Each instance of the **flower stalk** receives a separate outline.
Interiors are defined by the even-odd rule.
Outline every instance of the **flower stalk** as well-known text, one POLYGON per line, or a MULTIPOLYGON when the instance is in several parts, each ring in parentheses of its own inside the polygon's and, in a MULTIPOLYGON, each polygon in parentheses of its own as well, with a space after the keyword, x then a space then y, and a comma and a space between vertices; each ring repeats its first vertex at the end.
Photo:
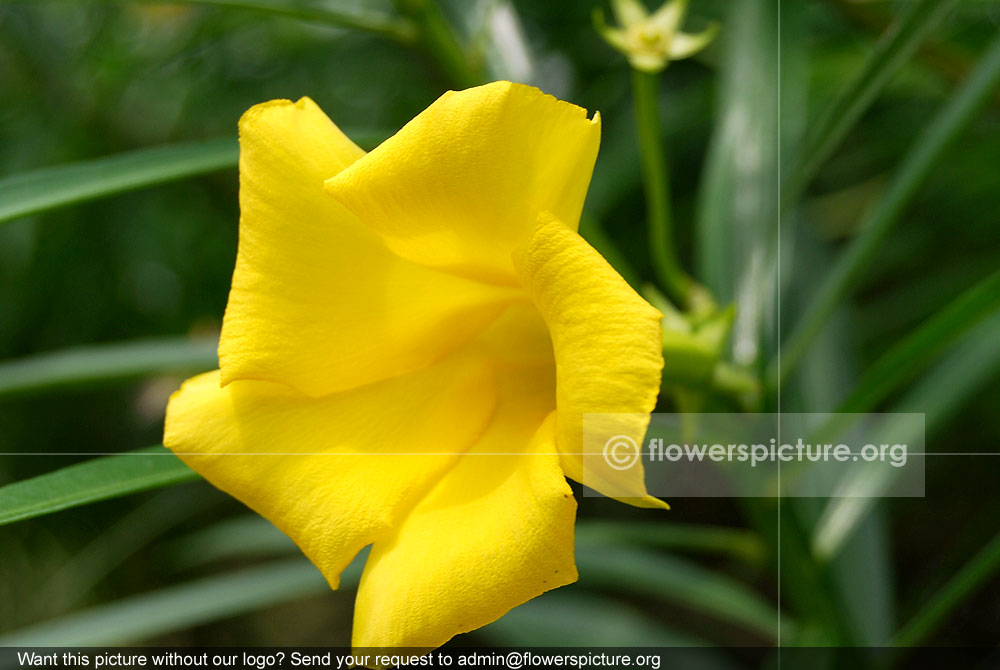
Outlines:
POLYGON ((688 33, 681 30, 690 0, 669 0, 651 14, 640 0, 612 0, 612 9, 618 24, 615 28, 607 24, 600 9, 594 12, 594 24, 597 31, 608 44, 625 55, 632 71, 632 86, 643 181, 647 207, 647 226, 654 271, 659 284, 682 309, 697 309, 699 300, 694 282, 682 269, 675 244, 670 201, 669 171, 663 150, 663 141, 658 108, 658 74, 668 67, 671 61, 689 58, 706 47, 718 33, 718 24, 712 24, 700 33, 688 33))
POLYGON ((647 231, 655 273, 659 282, 670 297, 684 308, 689 304, 691 280, 681 267, 674 241, 668 166, 664 154, 658 103, 658 75, 632 68, 632 87, 644 190, 647 206, 647 231))

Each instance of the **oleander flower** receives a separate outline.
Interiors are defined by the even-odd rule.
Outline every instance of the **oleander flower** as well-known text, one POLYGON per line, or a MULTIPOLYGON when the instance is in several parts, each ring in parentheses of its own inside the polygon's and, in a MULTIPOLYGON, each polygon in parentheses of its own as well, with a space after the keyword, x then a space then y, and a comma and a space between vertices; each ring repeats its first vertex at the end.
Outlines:
POLYGON ((170 399, 163 442, 209 482, 239 499, 290 536, 336 589, 340 573, 365 546, 372 545, 356 599, 353 640, 355 647, 438 647, 456 634, 479 628, 543 592, 575 581, 573 528, 576 504, 566 476, 641 507, 666 506, 645 493, 641 467, 585 471, 585 459, 601 446, 584 446, 581 427, 584 412, 622 413, 609 429, 640 441, 657 396, 662 363, 660 313, 642 300, 575 231, 599 145, 599 117, 527 86, 499 82, 445 95, 369 154, 356 147, 309 98, 256 105, 240 121, 240 242, 219 348, 220 370, 192 378, 170 399))

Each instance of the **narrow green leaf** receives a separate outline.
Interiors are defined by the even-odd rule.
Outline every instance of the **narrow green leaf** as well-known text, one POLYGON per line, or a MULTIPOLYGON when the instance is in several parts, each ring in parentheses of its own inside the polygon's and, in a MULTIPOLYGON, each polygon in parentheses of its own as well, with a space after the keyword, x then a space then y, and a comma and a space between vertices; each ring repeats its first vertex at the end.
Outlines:
MULTIPOLYGON (((890 410, 894 412, 905 413, 919 412, 925 414, 925 430, 928 438, 942 427, 950 416, 974 394, 1000 372, 1000 313, 996 313, 976 326, 956 342, 933 368, 927 373, 890 410)), ((850 538, 892 481, 883 481, 868 485, 867 497, 844 497, 831 499, 815 527, 812 539, 813 554, 822 558, 835 556, 848 538, 850 538)), ((863 470, 859 476, 867 476, 868 470, 863 470)))
POLYGON ((770 641, 777 641, 779 626, 789 633, 792 629, 791 623, 782 619, 777 609, 750 588, 725 575, 706 570, 691 562, 661 553, 633 548, 584 543, 577 545, 577 562, 581 581, 590 587, 605 586, 614 588, 618 592, 626 591, 675 603, 724 622, 737 625, 770 641))
POLYGON ((60 565, 58 570, 47 578, 44 586, 18 614, 29 614, 18 617, 18 621, 30 621, 47 612, 68 610, 75 605, 99 583, 138 551, 152 542, 169 529, 187 520, 207 507, 206 502, 218 500, 206 488, 199 492, 207 495, 193 495, 189 490, 167 489, 159 492, 96 534, 90 542, 60 565))
POLYGON ((926 430, 929 435, 942 429, 947 421, 971 398, 1000 373, 1000 314, 995 313, 976 326, 956 343, 949 351, 921 380, 919 384, 913 386, 892 411, 905 412, 921 412, 925 414, 926 430))
MULTIPOLYGON (((705 555, 727 556, 755 565, 763 560, 766 549, 756 534, 744 529, 691 524, 670 523, 608 522, 583 520, 577 523, 575 531, 577 542, 582 546, 601 545, 612 546, 625 544, 705 555)), ((165 551, 176 559, 175 564, 190 567, 247 555, 279 555, 298 551, 293 542, 265 518, 255 515, 247 515, 224 521, 176 540, 165 551)))
POLYGON ((928 638, 967 597, 975 593, 978 587, 1000 571, 1000 534, 998 534, 947 582, 913 618, 901 628, 892 641, 893 646, 910 647, 925 643, 928 638))
POLYGON ((208 141, 144 149, 102 158, 40 169, 0 179, 0 223, 63 206, 186 177, 208 173, 236 166, 238 149, 235 139, 226 138, 208 141))
MULTIPOLYGON (((100 158, 44 168, 0 178, 0 224, 18 218, 85 201, 180 179, 236 167, 238 160, 238 145, 234 137, 143 149, 100 158)), ((371 149, 392 133, 384 130, 357 130, 344 132, 362 148, 371 149)))
POLYGON ((415 27, 415 33, 419 42, 427 54, 435 63, 442 74, 457 88, 467 88, 485 83, 486 75, 481 55, 473 52, 463 44, 439 4, 436 0, 394 0, 394 4, 399 12, 407 16, 415 27))
MULTIPOLYGON (((180 4, 189 4, 215 6, 273 14, 315 23, 321 23, 329 25, 375 33, 406 43, 414 42, 416 35, 416 29, 412 22, 397 16, 379 12, 350 3, 350 7, 345 3, 318 2, 311 0, 298 0, 290 2, 286 0, 174 0, 180 4)), ((124 0, 139 3, 159 2, 162 0, 124 0)))
POLYGON ((825 109, 809 130, 800 160, 792 171, 782 190, 782 211, 796 201, 818 171, 893 77, 946 14, 958 4, 958 0, 919 0, 904 7, 899 18, 886 30, 862 68, 825 109))
MULTIPOLYGON (((887 645, 895 626, 895 583, 891 553, 890 523, 884 505, 877 505, 859 526, 854 534, 845 542, 829 565, 832 580, 840 593, 839 603, 851 625, 852 638, 862 645, 875 647, 887 645)), ((816 499, 817 507, 821 507, 823 500, 816 499)))
POLYGON ((938 353, 988 315, 1000 309, 1000 271, 997 271, 965 292, 884 354, 869 368, 855 386, 853 392, 841 405, 838 411, 842 413, 859 413, 872 410, 891 393, 918 373, 938 353))
POLYGON ((774 291, 768 268, 773 260, 778 171, 779 120, 779 4, 765 0, 726 3, 729 11, 720 35, 725 57, 720 69, 720 110, 705 165, 697 202, 695 277, 706 286, 719 304, 736 303, 731 345, 736 363, 750 366, 758 359, 760 336, 774 291))
MULTIPOLYGON (((108 645, 132 642, 314 594, 323 594, 329 588, 315 567, 301 559, 293 559, 200 580, 128 598, 75 613, 0 636, 1 646, 108 645)), ((708 572, 689 562, 646 551, 615 548, 592 543, 586 538, 580 540, 578 561, 583 581, 590 586, 611 585, 674 601, 727 622, 736 623, 771 640, 775 636, 778 613, 750 589, 725 576, 708 572)), ((277 553, 297 551, 292 543, 277 533, 269 523, 256 517, 246 517, 223 523, 177 544, 191 549, 204 545, 204 540, 225 538, 233 544, 226 549, 234 556, 264 545, 277 553)), ((357 586, 367 552, 363 552, 342 575, 342 589, 357 586)))
MULTIPOLYGON (((0 637, 0 646, 86 646, 119 645, 165 634, 308 596, 327 592, 330 588, 318 570, 304 558, 281 561, 202 579, 105 604, 5 634, 0 637)), ((357 562, 344 573, 345 581, 356 583, 360 573, 357 562)))
POLYGON ((253 557, 273 557, 298 554, 299 550, 291 539, 265 518, 254 514, 231 518, 177 539, 162 549, 175 569, 188 569, 226 560, 253 557))
POLYGON ((178 337, 88 346, 20 358, 0 363, 0 400, 30 394, 57 391, 69 388, 131 380, 154 374, 202 372, 218 367, 216 352, 217 338, 190 338, 178 337))
MULTIPOLYGON (((579 547, 632 545, 686 552, 701 555, 718 555, 727 556, 758 566, 763 560, 765 548, 754 533, 741 529, 685 524, 658 524, 587 521, 579 521, 574 532, 579 547)), ((247 515, 228 520, 175 540, 164 552, 172 558, 173 565, 187 568, 238 557, 255 556, 278 556, 299 551, 293 542, 266 519, 256 515, 247 515)))
MULTIPOLYGON (((826 611, 834 616, 822 620, 823 631, 811 631, 814 636, 830 641, 840 638, 840 644, 855 644, 865 646, 885 646, 895 629, 892 563, 886 516, 878 507, 839 550, 836 556, 827 560, 815 554, 811 545, 813 531, 829 499, 796 497, 782 500, 782 508, 789 510, 797 525, 795 535, 802 538, 791 552, 788 543, 782 545, 782 593, 789 602, 807 612, 820 609, 811 603, 820 599, 833 606, 826 611), (802 584, 786 578, 789 571, 789 561, 809 563, 815 576, 812 584, 802 584), (803 589, 801 596, 791 594, 795 589, 803 589)), ((799 371, 789 411, 813 408, 833 407, 850 392, 852 380, 844 371, 846 361, 851 359, 849 325, 842 310, 817 339, 799 371)), ((810 230, 806 229, 796 236, 795 257, 803 267, 825 267, 831 251, 815 239, 810 230)), ((797 640, 790 644, 825 644, 821 639, 797 640)), ((784 525, 782 539, 788 538, 788 526, 784 525)), ((810 277, 801 277, 796 282, 810 282, 810 277)))
POLYGON ((682 523, 659 523, 582 521, 577 524, 576 533, 577 541, 589 544, 617 545, 626 543, 696 554, 728 556, 757 566, 763 561, 766 550, 758 535, 745 529, 682 523))
MULTIPOLYGON (((496 621, 477 632, 477 636, 484 636, 499 646, 579 647, 584 648, 606 646, 615 647, 700 647, 708 644, 688 633, 674 630, 634 607, 614 599, 596 594, 557 590, 531 600, 515 608, 496 621)), ((710 657, 718 661, 722 655, 716 650, 701 649, 690 652, 700 658, 710 657)))
POLYGON ((786 381, 836 308, 860 280, 910 202, 930 173, 939 165, 946 151, 985 103, 1000 81, 1000 36, 990 44, 973 72, 945 104, 907 154, 886 192, 864 218, 859 234, 830 271, 806 310, 781 349, 780 368, 777 359, 771 360, 767 376, 768 386, 773 388, 786 381))
POLYGON ((162 446, 155 446, 106 457, 97 458, 29 479, 9 484, 0 488, 0 525, 43 515, 98 501, 198 479, 198 475, 162 446))
POLYGON ((790 505, 790 500, 779 498, 759 501, 771 503, 769 508, 759 504, 750 509, 756 517, 755 525, 762 528, 767 543, 774 542, 772 552, 773 568, 780 577, 782 585, 781 596, 795 614, 798 624, 793 630, 782 625, 782 639, 793 645, 818 646, 852 646, 860 643, 854 634, 850 611, 841 602, 838 587, 833 575, 814 560, 810 553, 809 542, 810 519, 803 513, 807 511, 802 505, 790 505))

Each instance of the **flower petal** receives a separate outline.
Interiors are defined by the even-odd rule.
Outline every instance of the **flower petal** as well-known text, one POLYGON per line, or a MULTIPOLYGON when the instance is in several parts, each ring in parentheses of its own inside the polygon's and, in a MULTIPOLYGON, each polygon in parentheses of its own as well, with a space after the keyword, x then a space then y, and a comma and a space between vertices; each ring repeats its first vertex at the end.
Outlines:
POLYGON ((654 31, 664 35, 671 36, 678 32, 681 23, 687 11, 689 0, 669 0, 649 16, 647 27, 650 31, 654 31))
POLYGON ((549 590, 577 580, 573 550, 573 527, 576 504, 560 467, 554 444, 554 413, 543 419, 522 407, 502 405, 487 435, 412 512, 395 535, 376 542, 368 559, 356 601, 353 638, 354 647, 437 647, 456 635, 493 622, 514 607, 549 590), (523 453, 500 455, 513 449, 523 453))
POLYGON ((611 6, 617 21, 620 26, 626 27, 638 22, 644 21, 649 15, 649 12, 640 0, 612 0, 611 6))
POLYGON ((661 314, 631 289, 606 261, 575 232, 550 215, 542 215, 531 239, 515 253, 514 261, 520 277, 549 328, 555 353, 558 409, 557 444, 566 475, 601 492, 640 506, 666 506, 645 492, 641 462, 623 472, 610 467, 590 467, 584 478, 584 462, 601 464, 600 444, 583 443, 583 414, 588 413, 612 413, 609 436, 623 435, 641 445, 659 390, 662 365, 661 314))
POLYGON ((719 31, 719 23, 714 23, 700 33, 676 33, 671 40, 669 54, 670 60, 679 60, 689 58, 706 47, 713 41, 719 31))
MULTIPOLYGON (((467 345, 467 349, 491 360, 500 369, 515 374, 528 374, 527 369, 532 369, 531 374, 544 374, 555 383, 555 360, 548 328, 535 306, 526 299, 511 305, 489 326, 467 345), (547 367, 547 372, 543 373, 533 369, 540 366, 547 367)), ((555 409, 554 385, 548 408, 555 409)))
POLYGON ((516 285, 509 254, 529 236, 540 212, 550 210, 572 226, 578 222, 599 145, 599 119, 588 120, 586 110, 546 95, 535 88, 508 82, 498 82, 462 91, 446 93, 386 142, 326 183, 329 192, 379 234, 395 252, 416 262, 498 284, 516 285))
POLYGON ((339 574, 359 550, 393 527, 483 433, 494 409, 492 364, 471 356, 458 354, 419 372, 314 400, 285 386, 268 382, 238 381, 220 389, 217 371, 192 378, 172 397, 167 412, 164 443, 192 468, 217 487, 239 499, 290 536, 336 589, 339 574))
POLYGON ((274 101, 255 106, 241 118, 240 195, 241 215, 239 252, 219 347, 222 384, 247 378, 285 383, 313 396, 352 388, 424 367, 465 342, 493 319, 515 295, 512 291, 463 279, 406 261, 389 251, 382 240, 325 192, 322 183, 364 155, 310 99, 304 98, 298 102, 274 101))

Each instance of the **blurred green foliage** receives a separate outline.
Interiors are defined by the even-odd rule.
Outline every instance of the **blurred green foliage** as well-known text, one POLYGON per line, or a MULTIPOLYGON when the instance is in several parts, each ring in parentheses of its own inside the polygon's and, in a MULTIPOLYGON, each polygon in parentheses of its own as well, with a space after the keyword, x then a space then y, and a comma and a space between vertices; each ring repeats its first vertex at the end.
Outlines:
MULTIPOLYGON (((906 644, 993 645, 1000 633, 1000 582, 996 579, 1000 460, 1000 331, 995 300, 981 319, 943 317, 906 339, 951 304, 1000 266, 997 171, 1000 148, 1000 93, 995 92, 906 203, 901 218, 780 390, 784 411, 830 411, 868 391, 855 386, 876 360, 893 384, 879 390, 873 409, 927 412, 929 452, 986 452, 995 456, 928 456, 926 498, 877 501, 828 561, 810 548, 828 500, 676 500, 665 518, 593 498, 580 498, 580 583, 541 597, 470 637, 480 643, 769 645, 777 642, 780 606, 783 644, 887 644, 901 629, 906 644), (921 346, 919 359, 894 345, 921 346)), ((602 114, 605 132, 581 231, 637 286, 653 280, 628 66, 595 34, 590 1, 456 0, 440 5, 400 2, 416 29, 447 30, 451 44, 404 39, 268 11, 268 7, 398 15, 389 2, 274 3, 0 2, 0 177, 164 144, 232 140, 240 113, 263 99, 311 96, 342 127, 369 146, 394 131, 447 89, 479 77, 522 80, 602 114)), ((878 38, 919 2, 691 0, 691 26, 723 25, 718 41, 694 60, 674 63, 659 80, 658 105, 670 170, 674 233, 682 266, 723 304, 735 301, 735 325, 726 363, 760 376, 880 196, 905 155, 923 141, 922 131, 972 70, 998 32, 1000 6, 987 2, 949 2, 886 80, 807 183, 792 183, 793 201, 782 204, 778 188, 805 159, 814 124, 876 55, 878 38)), ((128 357, 103 386, 0 397, 0 453, 66 452, 66 457, 0 456, 0 484, 22 480, 84 460, 89 453, 118 453, 159 442, 166 399, 188 369, 204 364, 204 338, 216 335, 224 308, 237 240, 236 171, 230 168, 0 223, 0 361, 88 345, 164 337, 163 365, 145 367, 128 357), (179 361, 169 351, 190 336, 200 337, 200 357, 179 361)), ((344 644, 349 640, 351 592, 330 594, 285 540, 200 481, 73 509, 0 528, 0 636, 37 623, 74 640, 176 644, 344 644), (128 626, 155 610, 159 626, 128 626)), ((725 397, 709 397, 710 408, 729 407, 725 397)))

